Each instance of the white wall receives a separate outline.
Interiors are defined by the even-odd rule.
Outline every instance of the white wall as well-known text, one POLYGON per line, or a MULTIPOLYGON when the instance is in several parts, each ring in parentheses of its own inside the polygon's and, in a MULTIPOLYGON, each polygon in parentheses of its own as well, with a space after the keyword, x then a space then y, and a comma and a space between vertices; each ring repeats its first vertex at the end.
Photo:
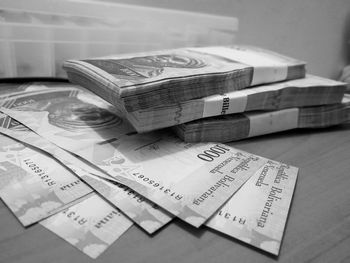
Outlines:
POLYGON ((228 0, 118 0, 118 2, 132 4, 178 9, 238 17, 240 24, 236 43, 256 45, 267 48, 307 61, 308 65, 308 72, 330 78, 338 78, 340 71, 345 64, 349 63, 350 43, 350 0, 228 0))

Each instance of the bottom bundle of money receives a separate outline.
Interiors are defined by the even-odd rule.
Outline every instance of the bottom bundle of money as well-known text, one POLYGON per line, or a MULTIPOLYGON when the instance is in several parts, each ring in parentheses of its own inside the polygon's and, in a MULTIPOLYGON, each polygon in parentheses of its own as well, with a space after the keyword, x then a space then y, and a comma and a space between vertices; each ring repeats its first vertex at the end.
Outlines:
POLYGON ((273 254, 278 255, 298 173, 298 168, 259 156, 219 143, 205 143, 189 144, 165 130, 142 134, 137 134, 130 124, 119 116, 109 104, 78 86, 62 83, 28 83, 24 84, 0 84, 0 91, 0 198, 26 228, 38 222, 44 227, 66 240, 92 258, 96 258, 135 223, 148 233, 154 233, 176 217, 198 228, 208 227, 273 254))
POLYGON ((224 94, 218 94, 207 97, 181 102, 174 104, 168 104, 161 107, 155 107, 127 113, 126 117, 138 132, 143 132, 176 125, 204 118, 253 111, 282 110, 280 109, 321 105, 333 104, 341 102, 343 96, 346 88, 345 83, 308 74, 303 78, 273 83, 251 87, 238 91, 229 92, 224 94))
POLYGON ((178 136, 187 142, 201 142, 210 141, 225 142, 234 141, 261 135, 299 128, 321 128, 341 124, 350 121, 350 94, 345 94, 341 103, 335 104, 317 106, 311 107, 289 108, 276 111, 254 111, 250 112, 226 115, 202 119, 178 125, 173 128, 178 136))

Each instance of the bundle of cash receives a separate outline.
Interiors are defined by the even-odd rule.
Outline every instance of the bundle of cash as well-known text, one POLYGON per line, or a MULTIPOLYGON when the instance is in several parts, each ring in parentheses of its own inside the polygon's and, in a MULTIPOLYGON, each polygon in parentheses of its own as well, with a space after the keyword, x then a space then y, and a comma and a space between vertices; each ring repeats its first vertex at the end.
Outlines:
POLYGON ((247 89, 207 97, 171 104, 130 112, 126 116, 135 129, 139 132, 143 132, 172 126, 188 122, 199 119, 215 116, 257 110, 274 110, 287 108, 339 103, 342 99, 346 87, 344 83, 311 75, 308 75, 304 78, 269 84, 261 85, 247 89))
POLYGON ((305 77, 305 63, 273 52, 254 47, 240 46, 225 47, 218 46, 216 47, 209 47, 187 48, 102 57, 98 58, 89 58, 82 60, 68 60, 63 65, 71 82, 78 84, 89 89, 118 108, 126 112, 130 112, 170 104, 182 102, 197 98, 239 90, 255 85, 305 77))
POLYGON ((0 145, 3 152, 0 165, 0 196, 9 206, 18 218, 27 225, 40 221, 43 226, 72 244, 94 259, 124 233, 134 222, 149 233, 153 233, 176 217, 196 227, 204 225, 274 254, 278 254, 298 172, 297 168, 218 143, 207 143, 191 144, 183 142, 168 131, 162 130, 145 134, 137 134, 126 120, 122 119, 114 108, 96 96, 75 85, 54 83, 36 83, 22 85, 0 86, 1 109, 0 122, 0 145), (36 207, 24 216, 25 210, 17 212, 19 206, 31 205, 36 207), (55 171, 65 171, 67 175, 56 178, 55 171))
POLYGON ((257 111, 219 116, 197 120, 179 125, 173 128, 176 133, 186 142, 197 142, 212 141, 227 142, 277 132, 298 128, 321 128, 344 123, 350 121, 350 94, 345 94, 341 103, 335 104, 309 107, 291 108, 275 111, 261 112, 257 111))

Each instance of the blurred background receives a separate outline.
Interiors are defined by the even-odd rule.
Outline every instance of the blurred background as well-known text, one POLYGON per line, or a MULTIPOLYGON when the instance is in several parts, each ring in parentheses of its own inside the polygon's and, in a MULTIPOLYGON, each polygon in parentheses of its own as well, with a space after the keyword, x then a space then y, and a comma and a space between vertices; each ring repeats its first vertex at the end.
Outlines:
POLYGON ((81 58, 189 46, 244 44, 260 46, 306 61, 308 72, 328 78, 338 79, 344 66, 349 64, 350 50, 350 0, 311 0, 307 1, 267 0, 254 1, 250 0, 179 0, 175 1, 165 0, 45 0, 0 0, 0 78, 36 76, 52 76, 65 78, 65 74, 61 67, 62 61, 72 58, 81 58))
POLYGON ((236 42, 240 44, 248 44, 261 46, 308 62, 308 72, 330 78, 338 78, 343 67, 350 62, 350 0, 310 0, 306 1, 300 0, 228 0, 179 0, 175 1, 167 0, 118 0, 120 2, 185 10, 235 17, 239 20, 239 30, 236 35, 236 42))

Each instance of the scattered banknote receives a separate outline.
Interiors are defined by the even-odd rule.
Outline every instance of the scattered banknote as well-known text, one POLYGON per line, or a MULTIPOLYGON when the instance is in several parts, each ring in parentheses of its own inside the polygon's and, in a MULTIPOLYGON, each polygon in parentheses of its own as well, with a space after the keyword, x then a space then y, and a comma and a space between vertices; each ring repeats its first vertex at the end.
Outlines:
POLYGON ((47 82, 43 81, 37 82, 26 82, 0 83, 0 105, 9 105, 13 104, 12 98, 25 95, 27 96, 32 93, 39 94, 44 91, 44 93, 48 89, 62 88, 65 87, 71 88, 74 86, 65 82, 47 82))
MULTIPOLYGON (((295 181, 297 169, 268 159, 265 165, 256 172, 229 200, 209 221, 204 224, 219 231, 240 239, 244 242, 257 246, 273 254, 277 254, 281 241, 284 227, 295 181), (265 182, 269 182, 273 179, 275 180, 275 184, 281 188, 288 188, 283 193, 284 202, 278 207, 280 212, 270 216, 274 226, 278 226, 271 229, 269 224, 261 230, 264 233, 259 235, 257 232, 252 230, 257 216, 253 211, 258 211, 262 195, 267 195, 266 189, 269 185, 265 182), (220 223, 221 218, 227 225, 220 223), (254 183, 258 180, 261 183, 254 183), (246 203, 248 199, 250 203, 246 203), (244 202, 244 206, 240 205, 244 202)), ((159 208, 155 208, 147 205, 142 198, 125 187, 122 187, 125 195, 120 195, 120 185, 116 186, 112 181, 108 182, 83 170, 77 172, 83 180, 87 182, 105 197, 109 201, 119 206, 124 203, 120 199, 125 198, 131 195, 133 200, 141 206, 135 208, 133 211, 138 218, 131 217, 133 221, 139 224, 150 233, 158 229, 163 217, 165 223, 170 221, 172 217, 159 208), (148 212, 154 216, 151 221, 148 212), (141 217, 141 225, 139 219, 141 217), (138 212, 143 210, 143 213, 138 212)), ((51 147, 55 148, 51 153, 58 157, 63 163, 76 169, 80 169, 64 161, 68 157, 69 160, 76 158, 64 151, 67 155, 58 154, 63 150, 56 149, 51 143, 51 147)), ((37 140, 37 135, 32 133, 24 139, 22 132, 22 139, 32 143, 37 140)), ((48 146, 41 143, 41 147, 46 150, 48 146)), ((130 205, 126 214, 130 217, 130 205)), ((100 172, 95 169, 95 174, 101 176, 100 172)), ((19 132, 13 130, 12 135, 19 132)), ((85 167, 83 164, 79 167, 85 167)), ((45 140, 41 137, 41 141, 45 140)))
MULTIPOLYGON (((104 133, 107 141, 94 143, 78 140, 80 133, 74 136, 74 120, 77 119, 79 123, 85 113, 84 108, 80 111, 75 111, 68 107, 65 108, 65 112, 55 111, 56 117, 63 124, 67 123, 66 116, 74 115, 67 128, 63 125, 49 125, 47 107, 41 108, 41 101, 37 99, 34 103, 28 102, 25 106, 12 109, 1 108, 2 111, 58 146, 75 154, 103 170, 111 176, 118 182, 129 187, 149 200, 164 208, 169 212, 198 227, 207 219, 259 168, 263 165, 266 159, 225 145, 217 144, 187 144, 165 131, 143 134, 139 134, 117 137, 125 131, 115 131, 115 138, 111 139, 109 132, 104 133), (62 138, 63 129, 70 130, 69 141, 62 138)), ((92 134, 98 133, 98 129, 89 126, 87 130, 93 130, 92 134)), ((91 112, 100 110, 96 107, 91 108, 91 112)), ((85 137, 90 137, 87 131, 85 137)))
POLYGON ((82 201, 40 222, 44 227, 56 234, 92 258, 96 258, 102 253, 115 241, 132 226, 132 222, 115 208, 110 205, 100 197, 93 192, 91 195, 82 201))
MULTIPOLYGON (((36 113, 45 116, 40 122, 45 123, 45 127, 50 127, 51 119, 50 114, 60 118, 61 122, 69 125, 60 125, 54 129, 47 129, 47 136, 75 148, 77 139, 81 137, 89 139, 79 141, 78 146, 104 140, 118 135, 118 132, 129 132, 128 124, 123 122, 112 110, 109 105, 97 97, 77 86, 66 83, 53 83, 40 82, 38 83, 12 84, 0 86, 1 106, 10 108, 29 107, 36 109, 36 113), (102 111, 109 119, 120 120, 114 124, 106 123, 101 120, 96 120, 102 111), (51 104, 56 104, 57 110, 49 111, 51 104), (93 116, 87 116, 89 111, 93 116), (74 103, 69 105, 66 101, 74 103), (67 128, 62 132, 62 127, 67 128), (77 129, 72 129, 73 125, 77 129)), ((38 135, 8 116, 2 115, 0 119, 0 132, 45 151, 53 156, 86 182, 109 201, 121 210, 136 223, 149 233, 153 233, 173 219, 170 214, 130 189, 117 183, 99 179, 95 175, 109 179, 113 178, 84 163, 38 135)))
MULTIPOLYGON (((103 170, 120 183, 127 186, 168 211, 189 223, 197 227, 204 223, 249 177, 266 162, 266 159, 234 148, 226 145, 212 143, 208 144, 187 144, 165 131, 151 133, 131 135, 86 147, 67 149, 103 170)), ((8 115, 32 129, 44 138, 47 133, 40 134, 41 129, 36 129, 37 126, 31 124, 33 120, 27 121, 28 112, 18 110, 2 109, 8 115)), ((68 146, 61 141, 57 140, 51 142, 63 148, 68 146)))
MULTIPOLYGON (((244 212, 255 211, 257 204, 252 201, 258 199, 251 197, 257 195, 256 191, 253 190, 246 185, 252 185, 252 181, 255 181, 262 174, 267 177, 266 181, 268 181, 268 169, 277 167, 275 167, 278 163, 269 160, 264 166, 251 177, 246 184, 242 186, 240 190, 234 195, 230 199, 210 221, 206 225, 217 230, 238 238, 245 242, 255 245, 260 245, 261 248, 272 253, 278 253, 278 249, 282 236, 284 223, 286 219, 286 215, 283 215, 282 211, 288 210, 288 201, 282 204, 286 206, 281 208, 281 213, 282 215, 274 220, 274 224, 279 224, 280 228, 273 233, 267 232, 266 237, 262 234, 258 235, 255 231, 243 231, 237 232, 242 224, 246 227, 251 227, 248 222, 255 222, 255 216, 244 212), (221 221, 219 220, 224 217, 226 222, 233 222, 233 226, 228 226, 224 228, 220 227, 220 223, 211 224, 210 222, 221 221), (246 202, 246 200, 251 200, 252 204, 244 204, 245 210, 240 206, 235 205, 246 202), (240 208, 241 213, 237 216, 238 212, 237 208, 240 208), (235 216, 230 216, 233 214, 232 209, 235 211, 235 216), (265 240, 272 242, 266 244, 265 240), (237 226, 234 222, 238 223, 238 228, 237 226), (270 246, 265 245, 270 243, 270 246), (247 194, 249 196, 245 198, 247 194), (226 220, 231 219, 232 221, 226 220)), ((109 190, 107 185, 113 185, 112 182, 106 184, 106 181, 99 178, 88 173, 80 174, 85 181, 89 182, 90 180, 100 182, 105 190, 101 192, 110 191, 109 199, 105 193, 104 195, 108 200, 119 199, 117 195, 113 195, 113 191, 109 190)), ((149 212, 158 217, 165 217, 158 209, 149 209, 149 212)), ((32 136, 27 136, 26 140, 32 143, 37 140, 38 135, 31 133, 32 136)), ((149 228, 157 222, 144 220, 144 224, 148 224, 145 229, 149 228)), ((292 176, 288 177, 288 173, 284 174, 282 172, 282 181, 290 178, 293 180, 292 176)), ((134 200, 138 203, 142 203, 141 199, 134 196, 134 200)), ((280 166, 288 171, 289 167, 280 165, 280 166)), ((12 131, 12 135, 18 133, 18 131, 12 131)), ((96 186, 96 184, 90 182, 91 186, 96 186)), ((40 145, 46 150, 45 144, 40 145)), ((23 140, 23 130, 20 134, 23 140)), ((124 192, 130 195, 130 190, 124 192)), ((136 208, 135 213, 137 214, 138 210, 136 208)), ((98 187, 94 189, 100 190, 100 188, 98 187)), ((288 200, 288 195, 284 198, 288 200)), ((268 185, 262 183, 263 186, 268 185)), ((99 175, 98 171, 95 172, 99 175)), ((55 153, 52 150, 51 153, 55 153)), ((285 194, 288 191, 284 191, 285 194)), ((57 154, 55 155, 62 157, 57 154)))
POLYGON ((236 46, 228 47, 218 46, 215 47, 187 48, 110 56, 98 58, 89 58, 81 60, 68 60, 63 65, 71 82, 76 83, 91 90, 118 108, 128 112, 190 100, 215 94, 220 94, 260 84, 305 77, 305 63, 273 52, 254 47, 242 46, 236 46))
POLYGON ((41 84, 33 83, 24 88, 19 87, 13 90, 13 94, 9 91, 1 95, 0 107, 9 108, 22 108, 32 113, 26 117, 27 121, 31 122, 31 126, 35 126, 35 130, 40 130, 40 133, 46 133, 46 137, 51 137, 61 141, 69 145, 88 145, 104 141, 122 135, 134 132, 134 130, 130 124, 119 117, 114 107, 91 93, 83 90, 77 86, 67 83, 56 83, 51 85, 44 83, 41 84))
POLYGON ((82 150, 76 153, 105 171, 119 182, 129 187, 183 220, 197 227, 201 225, 209 217, 258 169, 265 163, 267 159, 220 144, 201 144, 193 145, 187 144, 172 135, 158 133, 153 134, 129 136, 103 145, 95 145, 88 149, 82 150))
POLYGON ((105 179, 97 177, 89 173, 83 173, 79 176, 91 186, 107 200, 112 204, 121 209, 123 213, 136 223, 143 229, 150 234, 154 233, 172 220, 174 216, 166 211, 129 188, 113 181, 108 181, 105 179))
MULTIPOLYGON (((5 134, 34 147, 36 147, 44 151, 54 157, 73 172, 76 175, 93 188, 111 203, 121 210, 126 215, 146 231, 151 234, 158 230, 170 221, 172 217, 169 213, 149 201, 134 191, 127 187, 112 181, 108 181, 101 179, 103 178, 111 180, 113 178, 102 172, 88 165, 76 157, 53 144, 44 138, 29 130, 24 126, 5 115, 0 115, 0 124, 7 124, 8 127, 0 127, 0 133, 5 134)), ((82 181, 79 183, 85 185, 82 181)))
MULTIPOLYGON (((79 146, 83 143, 91 143, 91 141, 99 141, 107 139, 106 131, 116 137, 117 131, 122 131, 124 127, 120 118, 109 110, 110 106, 97 97, 85 92, 73 85, 65 83, 33 83, 35 84, 17 85, 15 84, 5 90, 6 86, 1 90, 2 102, 3 107, 16 107, 35 104, 38 110, 47 110, 47 114, 43 113, 47 119, 47 128, 53 123, 60 123, 57 128, 50 135, 69 144, 74 144, 79 137, 79 146), (57 116, 57 111, 66 111, 61 116, 59 121, 53 121, 57 116), (74 112, 79 112, 79 118, 75 117, 74 112), (65 125, 66 130, 60 129, 60 125, 65 125), (97 119, 104 116, 106 120, 113 120, 105 122, 103 118, 97 119), (75 131, 72 126, 73 121, 74 122, 75 131)), ((9 119, 5 119, 2 126, 13 128, 14 124, 18 128, 17 124, 10 123, 9 119)), ((160 219, 154 222, 152 229, 147 229, 148 233, 157 230, 156 223, 164 218, 160 217, 160 219)), ((165 220, 164 224, 161 224, 157 227, 160 227, 169 221, 165 220)), ((113 187, 116 194, 118 187, 113 187)), ((122 190, 119 196, 126 192, 122 190)), ((136 209, 139 213, 144 210, 136 209)), ((131 206, 132 210, 136 210, 134 206, 131 206)), ((125 127, 130 127, 126 123, 125 127)), ((53 130, 48 129, 48 133, 53 130)), ((28 144, 32 140, 27 140, 28 144)), ((129 197, 130 201, 133 200, 129 197)))
POLYGON ((68 204, 85 195, 93 190, 72 173, 52 158, 42 153, 8 137, 0 134, 0 196, 6 204, 24 226, 30 225, 62 209, 68 204))
MULTIPOLYGON (((89 103, 94 104, 94 99, 86 100, 85 91, 78 89, 81 108, 65 106, 65 100, 71 96, 63 94, 63 90, 74 90, 74 86, 68 84, 49 87, 45 85, 22 86, 16 95, 8 91, 6 96, 0 92, 3 97, 1 110, 17 120, 5 115, 0 116, 0 132, 38 148, 54 157, 91 186, 111 203, 122 210, 125 214, 149 233, 153 233, 176 216, 197 227, 203 224, 274 254, 278 254, 287 215, 282 214, 287 211, 290 203, 297 172, 296 168, 285 165, 220 144, 191 144, 183 142, 166 131, 161 131, 144 134, 135 134, 126 121, 120 119, 123 124, 121 129, 114 125, 111 133, 105 124, 97 125, 93 122, 89 123, 85 108, 89 106, 92 116, 99 106, 91 107, 89 103), (270 215, 270 219, 263 231, 254 225, 257 215, 249 212, 259 210, 262 205, 256 201, 246 205, 242 209, 241 203, 250 200, 251 196, 268 196, 268 190, 252 189, 252 182, 263 175, 269 178, 282 169, 286 170, 281 172, 283 181, 290 178, 291 185, 279 184, 289 190, 277 191, 283 200, 278 208, 281 213, 279 217, 270 215), (62 101, 57 101, 65 110, 49 110, 49 106, 56 97, 60 97, 62 101), (220 219, 230 217, 233 224, 224 224, 220 219), (50 121, 52 112, 59 121, 59 125, 50 121), (88 140, 78 141, 79 135, 88 140), (279 226, 272 229, 270 222, 279 226), (148 199, 163 207, 166 211, 148 200, 148 199), (274 170, 270 175, 266 169, 274 170), (72 152, 63 151, 59 146, 72 152), (32 131, 20 123, 30 127, 32 131)), ((81 235, 74 228, 74 238, 68 227, 69 223, 62 222, 63 211, 57 220, 52 219, 50 227, 58 226, 54 231, 93 257, 97 257, 113 238, 105 236, 99 241, 91 241, 91 235, 81 235), (94 242, 99 245, 88 246, 94 242)), ((118 116, 112 109, 109 114, 118 116)))
POLYGON ((181 124, 172 128, 178 136, 187 142, 204 142, 208 141, 227 142, 277 132, 298 128, 321 128, 341 124, 350 121, 350 95, 345 93, 342 103, 329 105, 309 107, 291 108, 275 111, 260 112, 258 111, 249 112, 242 114, 240 113, 228 115, 212 117, 181 124))
POLYGON ((138 132, 143 132, 168 127, 195 120, 214 116, 230 114, 258 110, 274 110, 288 108, 340 103, 343 97, 346 87, 345 83, 310 75, 307 75, 305 78, 263 85, 219 95, 214 95, 207 97, 145 109, 127 113, 126 117, 138 132))
POLYGON ((298 168, 270 160, 266 164, 257 171, 225 205, 221 207, 217 213, 204 224, 209 227, 233 237, 273 254, 278 255, 288 215, 297 178, 298 168))

